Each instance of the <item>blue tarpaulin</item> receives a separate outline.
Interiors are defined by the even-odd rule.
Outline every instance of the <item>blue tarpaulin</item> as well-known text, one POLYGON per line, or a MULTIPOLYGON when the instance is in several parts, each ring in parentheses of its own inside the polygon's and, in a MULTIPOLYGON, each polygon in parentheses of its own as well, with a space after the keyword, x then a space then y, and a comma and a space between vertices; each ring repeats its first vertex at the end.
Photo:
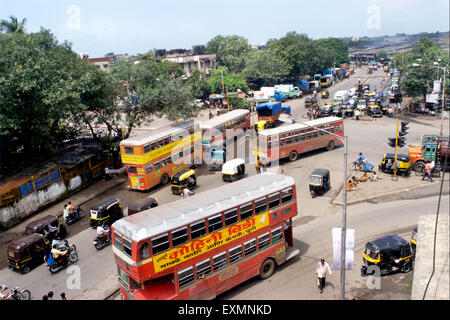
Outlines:
POLYGON ((271 102, 267 103, 261 104, 255 107, 258 114, 265 116, 269 116, 274 115, 281 113, 282 109, 282 104, 279 102, 271 102))

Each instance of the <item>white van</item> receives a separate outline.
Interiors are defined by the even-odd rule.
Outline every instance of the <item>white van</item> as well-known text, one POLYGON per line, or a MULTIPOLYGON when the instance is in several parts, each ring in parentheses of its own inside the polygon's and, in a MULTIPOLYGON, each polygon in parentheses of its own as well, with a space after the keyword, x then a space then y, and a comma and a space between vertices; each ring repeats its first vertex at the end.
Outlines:
POLYGON ((340 100, 344 101, 344 102, 348 100, 349 94, 348 96, 348 91, 346 90, 340 90, 336 92, 334 96, 334 100, 340 100))

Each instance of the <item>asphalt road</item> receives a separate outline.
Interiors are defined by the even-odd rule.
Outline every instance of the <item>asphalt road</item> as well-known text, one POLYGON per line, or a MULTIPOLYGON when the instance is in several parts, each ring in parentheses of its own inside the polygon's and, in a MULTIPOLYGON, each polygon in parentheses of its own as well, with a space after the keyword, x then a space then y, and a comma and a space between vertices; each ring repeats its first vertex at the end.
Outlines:
MULTIPOLYGON (((260 299, 260 295, 266 291, 271 294, 265 286, 282 276, 279 281, 286 285, 295 274, 305 274, 293 288, 300 288, 299 285, 305 285, 301 294, 290 291, 293 299, 311 299, 317 290, 314 285, 314 271, 317 257, 324 256, 327 260, 331 260, 331 227, 340 225, 339 215, 341 208, 330 204, 330 199, 339 185, 343 183, 343 147, 328 152, 320 150, 302 154, 296 162, 281 161, 279 172, 293 176, 297 183, 300 216, 295 220, 295 235, 302 254, 299 261, 291 261, 280 270, 294 270, 276 273, 273 278, 261 284, 252 280, 240 287, 225 294, 222 298, 260 299), (324 167, 331 170, 332 191, 313 200, 310 196, 307 183, 310 172, 316 167, 324 167), (253 290, 253 283, 259 288, 264 290, 258 293, 253 290), (245 293, 248 286, 249 294, 245 293), (297 268, 296 263, 302 264, 297 268)), ((116 270, 110 246, 99 252, 93 246, 92 242, 96 231, 88 227, 89 208, 95 203, 109 197, 118 197, 126 209, 129 204, 135 200, 151 196, 157 198, 160 203, 166 203, 180 198, 171 194, 168 186, 158 187, 146 192, 130 191, 126 182, 111 190, 82 206, 86 214, 85 220, 70 227, 71 236, 68 241, 77 245, 80 260, 72 267, 52 276, 43 264, 24 276, 7 269, 0 270, 0 282, 29 289, 32 293, 33 299, 38 299, 52 289, 55 293, 66 292, 69 299, 78 295, 109 275, 114 274, 116 270), (79 275, 79 284, 70 282, 79 275)), ((420 203, 427 203, 428 199, 415 202, 406 202, 383 204, 381 208, 386 208, 386 213, 377 214, 378 207, 373 204, 349 206, 349 226, 358 226, 357 235, 371 236, 401 228, 408 228, 418 222, 416 208, 421 208, 423 214, 428 212, 426 207, 420 207, 420 203), (398 215, 388 214, 399 210, 415 212, 415 215, 398 220, 398 215), (358 220, 358 216, 365 217, 358 220)), ((357 121, 350 119, 344 119, 345 132, 348 137, 349 162, 357 157, 359 152, 363 152, 372 163, 377 164, 385 152, 393 150, 387 146, 387 138, 395 134, 395 120, 384 117, 373 121, 357 121)), ((428 123, 411 123, 407 143, 419 143, 423 133, 438 133, 440 123, 432 121, 428 123)), ((219 186, 223 183, 220 178, 220 172, 211 172, 203 169, 198 179, 197 193, 219 186)), ((360 79, 365 79, 366 71, 361 69, 351 78, 340 82, 328 89, 331 98, 336 90, 348 89, 356 85, 360 79)), ((293 117, 305 120, 304 99, 296 99, 285 103, 291 106, 293 117)), ((376 71, 368 81, 372 88, 385 75, 382 71, 376 71)), ((326 289, 323 297, 334 299, 339 296, 331 295, 331 290, 326 289)), ((247 175, 255 175, 255 168, 251 165, 247 165, 247 175)), ((287 289, 277 284, 273 286, 281 291, 287 289)), ((355 261, 360 261, 360 253, 355 253, 355 261)), ((366 239, 356 238, 363 243, 366 239)))

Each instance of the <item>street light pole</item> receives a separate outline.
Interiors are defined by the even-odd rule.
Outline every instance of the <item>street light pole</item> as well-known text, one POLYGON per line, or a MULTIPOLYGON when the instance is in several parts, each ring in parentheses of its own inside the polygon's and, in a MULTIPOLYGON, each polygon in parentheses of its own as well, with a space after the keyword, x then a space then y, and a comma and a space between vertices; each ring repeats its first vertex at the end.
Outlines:
POLYGON ((443 68, 444 73, 443 80, 442 96, 442 100, 441 102, 442 106, 441 113, 441 124, 440 135, 442 138, 443 134, 443 125, 444 115, 445 97, 445 90, 446 72, 447 72, 446 68, 443 68))
POLYGON ((346 187, 347 175, 347 136, 344 136, 343 143, 344 141, 344 173, 343 196, 343 205, 342 222, 341 245, 341 300, 345 300, 345 267, 346 245, 346 215, 347 193, 346 187))

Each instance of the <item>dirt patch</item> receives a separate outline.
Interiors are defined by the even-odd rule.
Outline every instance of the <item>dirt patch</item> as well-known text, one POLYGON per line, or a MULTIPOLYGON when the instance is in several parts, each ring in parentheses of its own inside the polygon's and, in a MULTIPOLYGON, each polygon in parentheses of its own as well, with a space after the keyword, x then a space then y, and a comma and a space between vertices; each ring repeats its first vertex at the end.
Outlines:
POLYGON ((357 283, 361 287, 349 289, 349 298, 357 300, 409 300, 411 296, 411 284, 413 277, 413 271, 408 273, 396 273, 382 276, 380 279, 380 284, 379 289, 369 289, 366 282, 370 279, 369 277, 361 278, 363 280, 357 283))

